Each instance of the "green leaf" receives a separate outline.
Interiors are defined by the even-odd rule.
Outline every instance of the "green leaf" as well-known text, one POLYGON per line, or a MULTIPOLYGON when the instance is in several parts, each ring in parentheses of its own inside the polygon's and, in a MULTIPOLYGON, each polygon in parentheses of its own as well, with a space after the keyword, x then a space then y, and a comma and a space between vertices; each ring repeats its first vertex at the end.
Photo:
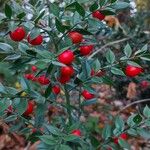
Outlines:
POLYGON ((101 11, 101 13, 105 15, 106 16, 111 15, 115 15, 116 13, 114 9, 107 9, 109 8, 106 9, 101 11))
POLYGON ((0 93, 2 93, 6 94, 7 92, 6 88, 1 84, 3 83, 0 83, 0 93))
POLYGON ((46 104, 41 103, 43 104, 38 103, 36 106, 38 107, 36 107, 35 116, 35 127, 38 128, 42 127, 44 120, 46 108, 47 107, 46 104), (41 114, 41 112, 42 112, 42 113, 41 114))
POLYGON ((76 2, 74 2, 66 6, 65 10, 66 8, 66 10, 75 11, 76 7, 76 2))
POLYGON ((17 119, 17 115, 13 115, 6 117, 4 120, 6 123, 8 123, 16 120, 17 119))
POLYGON ((47 69, 46 74, 46 78, 49 74, 50 76, 51 71, 53 70, 54 66, 51 62, 47 69))
POLYGON ((102 138, 106 140, 110 137, 111 137, 112 133, 112 127, 111 126, 107 124, 102 131, 102 138))
POLYGON ((39 20, 44 16, 45 12, 45 10, 43 10, 34 21, 36 25, 36 22, 37 24, 39 20))
POLYGON ((0 53, 11 53, 13 51, 13 47, 8 44, 4 43, 1 43, 0 41, 0 53))
POLYGON ((79 138, 80 137, 78 137, 74 135, 70 135, 72 134, 66 136, 62 139, 66 141, 72 141, 79 138))
POLYGON ((139 114, 137 115, 133 118, 134 123, 138 124, 142 122, 143 119, 142 118, 139 114))
POLYGON ((5 4, 5 12, 6 18, 7 16, 10 20, 12 15, 12 10, 10 6, 7 4, 5 4))
POLYGON ((118 142, 121 147, 127 149, 127 150, 131 150, 131 148, 129 144, 124 140, 120 138, 119 138, 118 142))
POLYGON ((57 17, 59 17, 60 9, 58 6, 58 4, 54 3, 50 3, 49 7, 49 11, 57 17))
POLYGON ((47 129, 51 134, 60 136, 64 134, 57 128, 51 125, 45 125, 45 126, 47 129))
POLYGON ((141 53, 145 53, 148 49, 148 45, 147 44, 143 46, 142 49, 139 50, 135 52, 135 55, 137 55, 141 53))
POLYGON ((83 17, 85 16, 85 11, 83 7, 77 2, 76 3, 76 10, 79 14, 80 15, 83 17))
POLYGON ((107 50, 106 56, 107 62, 110 62, 108 63, 113 64, 115 61, 115 57, 114 53, 110 50, 108 52, 107 50))
POLYGON ((53 136, 49 135, 44 135, 39 137, 41 140, 42 141, 46 144, 49 145, 54 145, 58 144, 58 141, 56 140, 55 139, 53 136))
POLYGON ((112 67, 111 70, 112 73, 116 75, 125 76, 124 72, 118 68, 114 67, 112 67))
POLYGON ((137 136, 137 131, 135 129, 131 128, 128 130, 127 131, 128 134, 133 136, 137 136))
POLYGON ((30 38, 31 40, 35 39, 39 34, 40 36, 40 30, 36 28, 33 28, 30 33, 30 38))
POLYGON ((111 3, 114 3, 118 0, 111 0, 111 3))
POLYGON ((93 35, 91 32, 86 29, 79 28, 75 28, 74 30, 84 35, 93 35))
POLYGON ((127 64, 138 67, 142 67, 140 65, 133 61, 127 61, 127 64))
POLYGON ((150 134, 149 130, 143 129, 144 128, 139 128, 137 131, 139 135, 146 139, 150 139, 150 134))
POLYGON ((67 145, 60 145, 59 150, 73 150, 67 145))
POLYGON ((131 56, 132 52, 132 50, 129 44, 127 44, 124 49, 124 51, 125 55, 129 58, 131 56))
POLYGON ((45 97, 48 98, 52 91, 52 85, 50 83, 49 86, 46 88, 45 93, 45 97))
POLYGON ((92 12, 98 9, 99 6, 98 5, 96 1, 95 3, 90 6, 89 10, 92 12))
POLYGON ((23 99, 20 99, 19 103, 16 105, 16 110, 19 115, 21 115, 26 111, 28 103, 27 104, 27 100, 23 99))
POLYGON ((21 19, 25 17, 26 15, 26 13, 24 12, 20 13, 17 15, 17 18, 21 19))
POLYGON ((0 105, 0 112, 1 112, 5 111, 8 107, 9 106, 11 105, 11 101, 6 100, 8 99, 4 99, 2 100, 1 98, 0 105))
POLYGON ((98 103, 97 102, 97 99, 95 97, 94 99, 86 100, 82 102, 83 107, 84 106, 88 106, 94 104, 98 103))
POLYGON ((121 131, 123 131, 125 127, 125 125, 123 119, 119 116, 117 116, 115 122, 115 127, 121 131))
POLYGON ((52 64, 56 66, 60 66, 61 67, 66 66, 66 65, 57 61, 52 61, 52 64))
POLYGON ((55 17, 55 22, 57 30, 60 32, 64 33, 65 32, 65 28, 61 22, 56 18, 55 17))
POLYGON ((22 56, 19 54, 12 54, 14 55, 10 55, 5 58, 5 60, 16 60, 20 58, 22 56))
POLYGON ((130 4, 126 2, 116 2, 116 3, 111 5, 110 7, 117 10, 124 9, 130 6, 130 4))
POLYGON ((150 61, 150 55, 148 56, 143 56, 139 58, 146 61, 150 61))
POLYGON ((108 0, 100 0, 99 4, 100 4, 101 7, 107 4, 108 0))
POLYGON ((146 104, 146 106, 143 111, 143 113, 146 118, 150 118, 150 109, 146 104))

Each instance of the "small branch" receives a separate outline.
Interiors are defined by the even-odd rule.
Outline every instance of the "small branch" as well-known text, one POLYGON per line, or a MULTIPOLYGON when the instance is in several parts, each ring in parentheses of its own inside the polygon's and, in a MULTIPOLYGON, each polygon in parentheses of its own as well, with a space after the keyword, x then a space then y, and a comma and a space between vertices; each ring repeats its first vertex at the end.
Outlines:
POLYGON ((107 44, 103 46, 92 54, 90 55, 88 59, 90 59, 100 52, 107 47, 111 46, 115 44, 123 42, 128 40, 132 38, 131 37, 127 37, 129 38, 126 38, 119 40, 108 43, 107 44))
POLYGON ((72 121, 71 110, 70 97, 69 93, 67 89, 66 84, 64 87, 66 100, 67 110, 69 122, 70 125, 72 125, 72 121))
POLYGON ((145 102, 150 101, 150 98, 146 99, 144 99, 136 101, 133 102, 129 104, 123 108, 118 112, 118 114, 122 112, 124 110, 136 104, 142 103, 145 102))

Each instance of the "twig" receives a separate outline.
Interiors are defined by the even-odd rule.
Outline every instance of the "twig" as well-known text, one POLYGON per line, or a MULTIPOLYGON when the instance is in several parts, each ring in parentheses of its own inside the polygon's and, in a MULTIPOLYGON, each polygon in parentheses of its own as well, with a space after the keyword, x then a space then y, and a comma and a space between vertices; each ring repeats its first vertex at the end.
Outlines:
POLYGON ((131 39, 131 37, 127 37, 129 38, 126 38, 119 40, 108 43, 107 44, 103 46, 92 54, 87 58, 90 59, 96 55, 98 53, 107 47, 118 43, 126 41, 130 39, 131 39))
POLYGON ((137 101, 135 101, 129 104, 123 108, 118 112, 118 114, 122 112, 124 110, 136 104, 142 103, 145 102, 150 101, 150 98, 146 99, 142 99, 137 101))

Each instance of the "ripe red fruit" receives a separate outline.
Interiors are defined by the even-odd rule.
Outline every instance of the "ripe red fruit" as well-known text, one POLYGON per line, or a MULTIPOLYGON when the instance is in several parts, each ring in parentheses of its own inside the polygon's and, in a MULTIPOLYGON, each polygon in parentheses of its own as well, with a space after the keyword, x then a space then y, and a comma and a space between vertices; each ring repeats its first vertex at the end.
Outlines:
POLYGON ((29 80, 33 80, 34 79, 34 75, 32 74, 25 74, 25 76, 24 77, 29 80))
POLYGON ((62 76, 72 76, 74 74, 74 70, 72 66, 63 66, 65 67, 61 67, 60 71, 62 76))
POLYGON ((84 98, 88 100, 94 98, 94 94, 93 94, 86 90, 85 90, 81 93, 84 98))
POLYGON ((114 143, 117 144, 118 144, 118 142, 119 138, 123 139, 123 140, 127 140, 128 137, 126 133, 123 133, 118 137, 120 138, 117 137, 114 138, 114 143))
POLYGON ((13 112, 13 108, 11 104, 5 111, 7 114, 11 114, 13 112))
POLYGON ((54 87, 53 85, 52 92, 57 95, 60 93, 60 87, 58 85, 55 85, 54 87))
POLYGON ((134 77, 138 75, 143 72, 143 69, 140 67, 139 67, 128 65, 125 70, 125 74, 130 77, 134 77))
POLYGON ((34 104, 30 101, 29 100, 28 105, 26 111, 24 113, 25 116, 30 116, 28 115, 32 114, 34 106, 34 104))
POLYGON ((10 32, 10 38, 14 41, 21 41, 25 38, 26 34, 25 29, 23 27, 19 27, 14 30, 15 31, 10 32))
POLYGON ((94 76, 95 74, 95 70, 93 68, 91 71, 91 74, 89 75, 94 76))
POLYGON ((70 133, 76 136, 80 136, 79 137, 81 136, 81 131, 78 129, 74 130, 70 133))
POLYGON ((147 88, 150 84, 148 81, 142 81, 140 84, 141 87, 143 88, 147 88))
POLYGON ((104 20, 105 16, 105 15, 101 13, 101 12, 97 10, 98 11, 94 11, 92 14, 93 18, 96 18, 100 20, 100 21, 104 20))
POLYGON ((58 56, 58 61, 64 64, 68 65, 72 63, 74 59, 74 55, 72 51, 71 50, 67 50, 63 52, 58 56))
POLYGON ((60 76, 58 79, 58 80, 61 84, 65 84, 70 81, 70 76, 60 76))
POLYGON ((82 42, 83 38, 83 35, 78 32, 74 31, 73 31, 69 33, 69 36, 72 41, 73 44, 77 44, 81 42, 82 42))
POLYGON ((85 56, 89 55, 92 51, 94 47, 93 45, 84 45, 86 46, 82 46, 81 45, 80 50, 81 55, 85 56))
POLYGON ((31 40, 30 36, 29 34, 27 38, 29 44, 30 43, 32 45, 36 45, 34 46, 38 45, 41 45, 43 41, 43 37, 40 35, 39 35, 35 38, 31 40))
POLYGON ((37 67, 36 66, 32 66, 31 69, 34 73, 35 72, 37 71, 37 67))
POLYGON ((48 79, 45 75, 42 75, 38 77, 38 82, 43 85, 46 85, 50 83, 49 77, 48 79))

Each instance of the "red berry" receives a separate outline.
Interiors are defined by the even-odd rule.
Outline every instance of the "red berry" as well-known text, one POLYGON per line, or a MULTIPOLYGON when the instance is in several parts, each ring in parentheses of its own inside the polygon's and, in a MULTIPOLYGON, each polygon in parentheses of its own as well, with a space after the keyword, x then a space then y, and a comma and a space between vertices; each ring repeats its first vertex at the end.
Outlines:
POLYGON ((34 73, 35 72, 37 71, 37 67, 36 66, 32 66, 31 69, 34 73))
POLYGON ((30 43, 32 45, 36 45, 34 46, 38 45, 41 45, 43 41, 43 37, 40 35, 39 35, 35 38, 31 40, 30 36, 29 34, 27 38, 29 44, 30 43))
POLYGON ((73 44, 77 44, 81 42, 82 42, 83 38, 83 35, 78 32, 74 31, 73 31, 69 33, 69 36, 72 41, 73 44))
POLYGON ((84 45, 86 46, 82 46, 81 45, 80 50, 81 55, 85 56, 89 55, 92 51, 94 47, 93 45, 84 45))
POLYGON ((52 92, 57 95, 60 93, 60 87, 58 85, 55 85, 54 87, 53 85, 52 92))
POLYGON ((34 75, 32 74, 25 74, 25 76, 24 77, 29 80, 33 80, 34 79, 34 75))
POLYGON ((36 133, 37 131, 36 127, 35 129, 34 127, 32 130, 32 133, 36 133))
POLYGON ((143 88, 147 88, 150 84, 148 81, 142 81, 140 84, 141 87, 143 88))
POLYGON ((144 70, 140 67, 139 67, 128 65, 125 70, 125 74, 130 77, 134 77, 142 73, 143 71, 144 70))
POLYGON ((60 71, 62 76, 72 76, 74 74, 74 70, 72 66, 65 66, 60 68, 62 69, 60 71))
POLYGON ((61 84, 65 84, 70 81, 70 76, 60 76, 58 79, 58 80, 61 84))
POLYGON ((10 38, 14 41, 21 41, 25 38, 26 34, 25 29, 23 27, 19 27, 14 30, 15 31, 10 32, 10 38))
POLYGON ((79 137, 81 136, 81 131, 78 129, 74 130, 70 133, 76 136, 80 136, 79 137))
POLYGON ((113 140, 115 144, 118 144, 118 137, 115 137, 113 140))
POLYGON ((114 143, 117 144, 118 144, 118 142, 119 138, 123 139, 123 140, 127 140, 128 137, 126 133, 123 133, 118 137, 120 138, 117 137, 114 138, 114 143))
POLYGON ((38 82, 43 85, 46 85, 50 83, 49 77, 48 79, 45 75, 42 75, 38 77, 38 82))
POLYGON ((120 136, 121 139, 126 140, 127 140, 128 137, 126 133, 122 133, 120 136))
POLYGON ((72 51, 71 50, 67 50, 63 52, 58 56, 58 61, 64 64, 68 65, 72 63, 74 59, 74 55, 72 51))
POLYGON ((94 94, 91 93, 86 90, 85 90, 81 93, 84 98, 88 100, 94 98, 94 94))
POLYGON ((32 114, 34 106, 34 104, 30 101, 29 100, 28 105, 26 111, 24 113, 25 116, 30 116, 28 115, 32 114))
POLYGON ((101 12, 97 10, 98 11, 94 11, 92 14, 93 18, 96 18, 100 20, 100 21, 104 20, 105 16, 105 15, 101 13, 101 12))
POLYGON ((93 68, 91 71, 91 74, 89 75, 94 76, 95 74, 95 70, 93 68))
POLYGON ((13 108, 11 104, 5 111, 7 114, 11 114, 13 112, 13 108))

